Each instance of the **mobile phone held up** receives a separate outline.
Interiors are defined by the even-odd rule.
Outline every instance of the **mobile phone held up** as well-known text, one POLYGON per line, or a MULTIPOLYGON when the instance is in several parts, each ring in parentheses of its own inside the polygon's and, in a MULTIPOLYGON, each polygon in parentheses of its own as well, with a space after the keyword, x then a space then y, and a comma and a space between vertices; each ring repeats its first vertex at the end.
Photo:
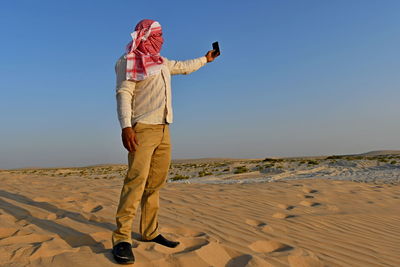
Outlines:
POLYGON ((214 57, 220 54, 220 52, 219 43, 217 42, 213 42, 215 43, 212 43, 213 50, 215 50, 213 53, 213 55, 214 57))

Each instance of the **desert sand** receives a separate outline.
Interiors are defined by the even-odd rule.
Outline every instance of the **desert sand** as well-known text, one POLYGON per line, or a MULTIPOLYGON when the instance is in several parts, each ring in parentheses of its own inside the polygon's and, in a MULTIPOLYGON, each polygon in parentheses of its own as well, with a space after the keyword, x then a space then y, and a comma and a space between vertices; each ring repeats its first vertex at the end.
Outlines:
MULTIPOLYGON (((182 242, 179 246, 172 249, 153 243, 141 242, 138 232, 139 209, 133 227, 135 266, 296 266, 400 266, 400 156, 394 152, 363 155, 276 159, 212 159, 175 161, 171 167, 168 183, 161 189, 160 232, 167 237, 182 242)), ((115 226, 114 218, 126 165, 101 165, 92 167, 69 168, 0 170, 0 266, 117 266, 111 255, 111 232, 115 226)))

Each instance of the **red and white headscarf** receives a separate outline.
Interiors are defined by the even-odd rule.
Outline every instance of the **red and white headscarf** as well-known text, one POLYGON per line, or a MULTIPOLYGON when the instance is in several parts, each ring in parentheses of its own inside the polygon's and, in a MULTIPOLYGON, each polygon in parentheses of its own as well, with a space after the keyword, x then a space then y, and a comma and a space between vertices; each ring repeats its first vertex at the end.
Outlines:
POLYGON ((160 56, 160 52, 163 42, 161 25, 156 21, 148 19, 144 19, 137 24, 133 33, 131 33, 132 41, 127 45, 126 50, 127 67, 126 70, 126 79, 138 81, 143 80, 149 76, 160 72, 163 61, 162 57, 160 56))

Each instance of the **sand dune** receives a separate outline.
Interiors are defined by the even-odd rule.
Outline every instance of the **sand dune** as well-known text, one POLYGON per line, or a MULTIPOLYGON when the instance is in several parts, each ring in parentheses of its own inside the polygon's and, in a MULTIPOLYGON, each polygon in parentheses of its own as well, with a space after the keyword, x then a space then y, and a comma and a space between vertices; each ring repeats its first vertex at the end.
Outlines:
MULTIPOLYGON (((289 172, 296 172, 295 179, 275 179, 271 182, 242 183, 251 173, 228 174, 225 179, 239 181, 231 184, 217 183, 193 183, 168 182, 161 192, 160 231, 166 236, 182 243, 173 250, 154 243, 141 242, 138 232, 139 215, 135 220, 133 229, 135 266, 295 266, 400 266, 400 185, 396 183, 362 183, 321 176, 321 172, 329 170, 330 165, 320 165, 301 170, 311 177, 299 178, 300 170, 287 167, 278 175, 289 172)), ((119 172, 118 166, 98 166, 95 173, 90 169, 59 169, 27 171, 0 171, 0 266, 117 266, 111 255, 111 232, 114 228, 114 217, 123 177, 109 174, 119 172)), ((355 163, 357 169, 370 168, 371 164, 349 161, 347 165, 355 163)), ((390 172, 398 175, 392 165, 390 172)), ((240 162, 231 164, 244 165, 240 162)))

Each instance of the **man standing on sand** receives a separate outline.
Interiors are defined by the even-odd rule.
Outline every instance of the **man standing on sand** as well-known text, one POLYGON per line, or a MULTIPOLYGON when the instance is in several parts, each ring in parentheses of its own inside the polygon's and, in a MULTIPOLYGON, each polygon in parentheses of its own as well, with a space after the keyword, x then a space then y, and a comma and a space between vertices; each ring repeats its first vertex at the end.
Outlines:
POLYGON ((212 62, 220 53, 213 54, 214 50, 208 51, 205 56, 190 60, 182 61, 169 60, 159 55, 163 42, 161 25, 157 21, 145 19, 137 24, 132 35, 132 41, 128 44, 126 53, 118 59, 115 68, 117 78, 116 95, 118 116, 122 132, 122 139, 124 147, 128 150, 128 169, 121 192, 116 218, 117 227, 112 234, 113 252, 114 259, 119 263, 134 263, 134 257, 131 245, 132 241, 131 237, 132 225, 139 203, 141 207, 140 230, 142 241, 155 242, 168 247, 176 247, 180 242, 171 241, 162 236, 159 232, 158 218, 159 204, 159 191, 166 182, 171 159, 171 148, 169 126, 173 119, 171 96, 171 75, 182 74, 188 74, 197 70, 208 62, 212 62))

